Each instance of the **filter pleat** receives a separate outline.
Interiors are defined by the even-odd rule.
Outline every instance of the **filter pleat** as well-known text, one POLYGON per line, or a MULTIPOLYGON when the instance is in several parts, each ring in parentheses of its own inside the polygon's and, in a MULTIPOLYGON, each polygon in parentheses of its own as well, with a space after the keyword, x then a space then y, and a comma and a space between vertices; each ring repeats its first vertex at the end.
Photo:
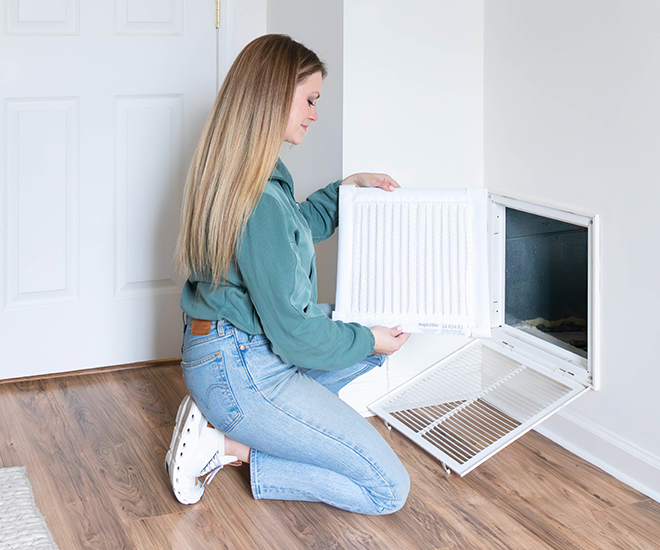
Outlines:
POLYGON ((414 227, 415 221, 415 216, 410 204, 405 204, 406 216, 406 228, 408 260, 407 263, 407 278, 408 284, 406 290, 406 308, 405 312, 409 315, 414 314, 414 307, 416 287, 417 282, 416 277, 416 265, 417 257, 415 243, 414 227))
POLYGON ((383 245, 382 286, 383 306, 382 313, 388 315, 392 315, 392 289, 393 285, 392 274, 392 268, 393 252, 392 248, 393 236, 393 219, 392 212, 393 206, 390 202, 383 205, 383 224, 382 231, 384 240, 383 245))
POLYGON ((402 312, 401 297, 401 292, 403 287, 403 283, 401 275, 401 266, 403 262, 403 257, 401 241, 401 221, 402 215, 401 210, 402 206, 400 203, 392 204, 393 215, 392 230, 392 256, 393 260, 392 265, 392 287, 390 291, 392 296, 392 313, 398 312, 402 312))
POLYGON ((355 290, 353 294, 353 309, 361 313, 366 313, 366 308, 364 304, 366 285, 366 265, 368 254, 368 242, 364 237, 364 208, 360 206, 356 209, 355 230, 359 237, 356 241, 354 249, 353 265, 357 269, 352 278, 352 286, 355 290))
POLYGON ((432 230, 433 226, 433 218, 432 205, 424 204, 423 206, 425 218, 426 236, 424 252, 425 278, 425 283, 424 287, 426 294, 424 302, 424 315, 433 315, 435 299, 434 293, 435 287, 433 270, 434 266, 433 255, 433 243, 434 235, 432 230))
POLYGON ((375 312, 382 315, 384 308, 384 294, 385 290, 383 282, 384 256, 385 251, 384 246, 385 229, 384 208, 383 202, 376 205, 376 236, 375 271, 374 275, 375 299, 375 312))
POLYGON ((366 289, 368 298, 367 305, 367 312, 371 313, 375 312, 376 295, 377 289, 375 284, 375 277, 377 254, 377 235, 376 231, 377 223, 376 210, 377 206, 373 204, 367 205, 368 221, 368 227, 367 240, 369 244, 368 257, 368 264, 367 287, 366 289))
POLYGON ((415 234, 417 238, 417 290, 415 311, 423 315, 427 314, 426 307, 426 287, 427 283, 426 278, 426 241, 427 237, 426 226, 426 216, 425 207, 422 203, 416 206, 416 223, 415 234))
POLYGON ((431 257, 433 260, 434 276, 434 280, 441 282, 433 285, 434 291, 433 314, 436 316, 444 313, 442 308, 443 300, 442 286, 443 275, 443 266, 441 250, 442 238, 442 234, 441 215, 442 211, 441 206, 437 204, 433 204, 432 232, 433 246, 431 257))

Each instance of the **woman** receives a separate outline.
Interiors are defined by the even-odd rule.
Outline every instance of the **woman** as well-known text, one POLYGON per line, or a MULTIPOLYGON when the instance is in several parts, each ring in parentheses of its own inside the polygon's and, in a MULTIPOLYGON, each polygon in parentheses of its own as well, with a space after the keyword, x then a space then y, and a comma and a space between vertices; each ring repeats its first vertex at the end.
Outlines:
POLYGON ((303 204, 294 202, 292 177, 278 157, 283 142, 300 145, 312 121, 317 120, 316 105, 327 69, 314 53, 285 35, 266 35, 255 40, 241 52, 229 72, 208 119, 192 163, 185 194, 177 261, 188 277, 181 300, 185 321, 182 369, 190 393, 181 404, 166 464, 177 500, 188 505, 200 500, 206 483, 226 464, 250 462, 251 489, 255 498, 325 502, 344 509, 367 514, 388 514, 402 507, 409 489, 409 478, 402 464, 375 429, 335 395, 349 381, 379 365, 409 338, 400 328, 369 327, 329 320, 316 303, 316 269, 313 243, 329 237, 337 226, 339 184, 379 187, 389 192, 399 185, 388 176, 380 174, 355 174, 315 192, 303 204))

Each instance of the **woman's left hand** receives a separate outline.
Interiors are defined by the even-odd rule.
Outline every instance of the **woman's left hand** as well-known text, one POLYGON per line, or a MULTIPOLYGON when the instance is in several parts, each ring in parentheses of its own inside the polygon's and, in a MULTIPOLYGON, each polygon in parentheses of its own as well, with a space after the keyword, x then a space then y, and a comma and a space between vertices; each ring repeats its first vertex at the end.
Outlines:
POLYGON ((342 185, 355 185, 358 187, 371 187, 380 188, 386 191, 392 191, 400 186, 396 181, 387 174, 371 173, 358 173, 347 177, 342 181, 342 185))

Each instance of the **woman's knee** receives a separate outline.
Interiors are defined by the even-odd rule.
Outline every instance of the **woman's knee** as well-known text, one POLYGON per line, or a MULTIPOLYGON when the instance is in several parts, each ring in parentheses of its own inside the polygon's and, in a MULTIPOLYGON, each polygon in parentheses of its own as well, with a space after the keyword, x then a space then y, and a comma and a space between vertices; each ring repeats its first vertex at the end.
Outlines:
POLYGON ((410 491, 411 484, 409 475, 402 463, 393 488, 394 497, 390 507, 390 511, 385 513, 392 513, 398 511, 404 506, 410 491))
POLYGON ((401 509, 404 505, 407 499, 410 489, 410 478, 408 472, 399 460, 397 464, 391 468, 387 475, 387 481, 385 490, 374 496, 376 501, 376 510, 375 515, 384 515, 393 513, 401 509))

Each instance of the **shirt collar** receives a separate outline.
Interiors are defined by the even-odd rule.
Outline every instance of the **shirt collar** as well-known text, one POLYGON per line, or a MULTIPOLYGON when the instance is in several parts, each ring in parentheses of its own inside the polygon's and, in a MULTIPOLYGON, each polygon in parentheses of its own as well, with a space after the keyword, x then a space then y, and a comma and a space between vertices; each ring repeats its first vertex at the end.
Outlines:
POLYGON ((291 175, 287 168, 281 160, 282 159, 278 158, 270 177, 271 180, 277 180, 293 194, 293 180, 291 175))

